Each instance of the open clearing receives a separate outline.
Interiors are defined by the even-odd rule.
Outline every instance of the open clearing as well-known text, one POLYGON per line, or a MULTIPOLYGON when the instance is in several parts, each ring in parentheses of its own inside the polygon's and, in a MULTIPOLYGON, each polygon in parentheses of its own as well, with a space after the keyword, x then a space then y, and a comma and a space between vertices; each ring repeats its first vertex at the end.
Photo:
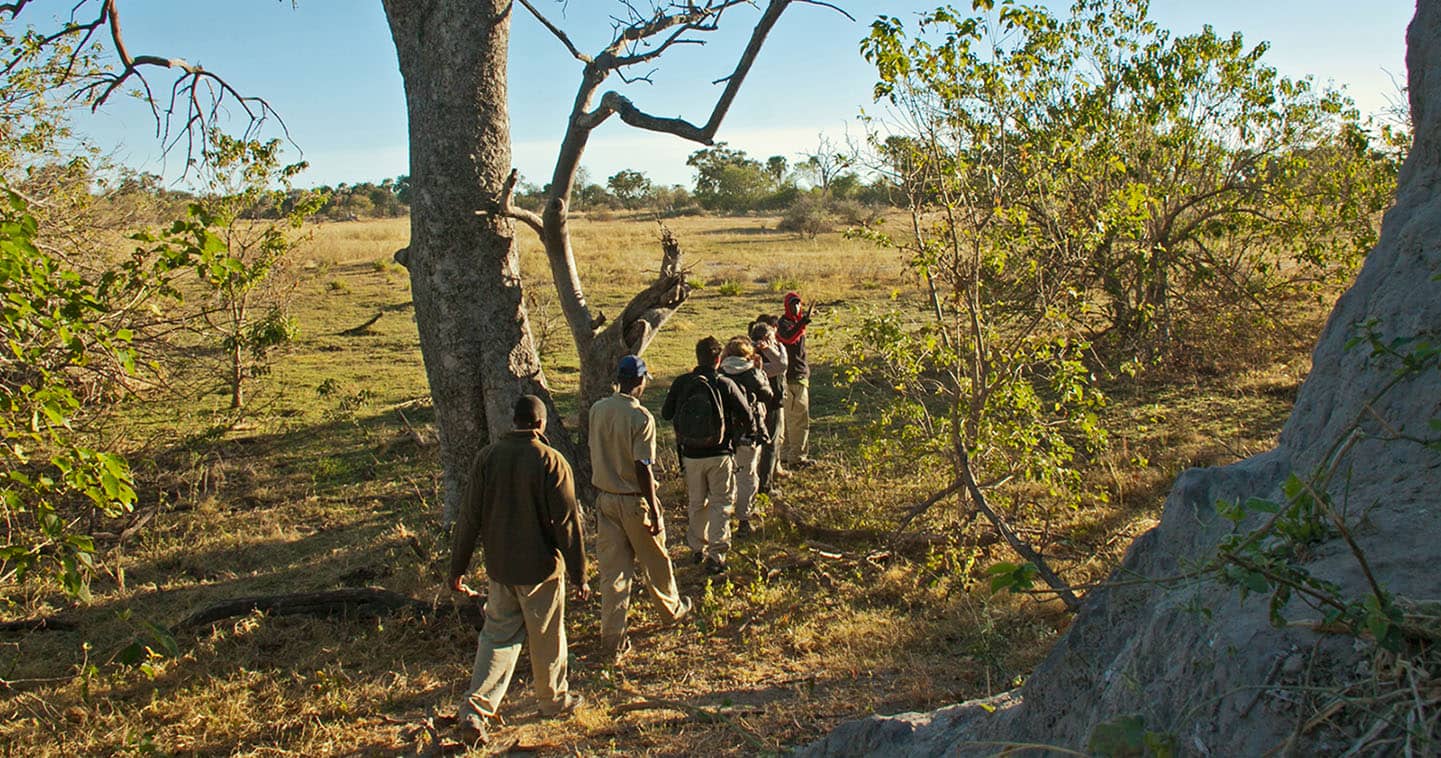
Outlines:
MULTIPOLYGON (((255 386, 250 409, 240 417, 203 377, 173 377, 172 391, 126 405, 107 428, 128 447, 143 484, 142 508, 131 520, 99 525, 105 565, 90 605, 65 609, 58 596, 29 584, 6 618, 59 614, 78 628, 0 636, 0 747, 8 754, 236 753, 249 755, 410 754, 435 748, 424 719, 452 711, 468 681, 476 634, 452 613, 377 618, 239 617, 194 629, 159 634, 196 610, 236 597, 353 587, 381 587, 426 601, 451 602, 441 585, 448 549, 439 517, 437 453, 405 273, 389 256, 407 241, 406 219, 326 224, 292 262, 301 337, 255 386), (136 640, 155 651, 146 665, 123 665, 116 655, 136 640), (339 334, 381 313, 368 335, 339 334)), ((596 665, 598 601, 570 605, 571 684, 589 703, 567 721, 543 721, 529 702, 529 667, 522 661, 489 750, 528 749, 544 754, 755 754, 807 742, 840 721, 869 713, 923 709, 1010 689, 1025 677, 1069 619, 1060 604, 1044 596, 990 595, 982 570, 1009 557, 1001 547, 977 547, 980 524, 947 548, 905 551, 882 542, 827 540, 776 517, 780 504, 814 527, 888 531, 900 511, 945 485, 946 473, 874 465, 857 451, 868 405, 833 377, 851 315, 874 307, 922 308, 923 300, 897 256, 835 233, 808 240, 775 230, 776 218, 693 218, 668 220, 682 243, 698 289, 645 356, 658 380, 643 399, 656 415, 670 380, 689 368, 696 338, 738 334, 757 313, 778 310, 785 290, 833 303, 813 330, 812 446, 820 464, 786 480, 758 538, 740 543, 728 575, 713 581, 682 559, 676 562, 682 590, 699 601, 693 621, 663 629, 642 596, 631 606, 635 651, 618 670, 596 665)), ((1071 582, 1082 584, 1104 579, 1134 537, 1153 524, 1171 480, 1184 467, 1227 463, 1271 446, 1306 370, 1319 316, 1307 313, 1292 344, 1184 376, 1103 379, 1112 447, 1085 469, 1094 495, 1058 522, 1020 524, 1071 582)), ((574 239, 592 302, 611 312, 651 276, 660 256, 654 220, 576 220, 574 239)), ((534 298, 531 312, 552 387, 571 401, 578 368, 534 240, 521 228, 524 265, 534 298)), ((672 453, 659 466, 672 554, 683 559, 684 495, 672 453)), ((934 509, 917 528, 941 535, 958 521, 958 504, 952 499, 934 509)))

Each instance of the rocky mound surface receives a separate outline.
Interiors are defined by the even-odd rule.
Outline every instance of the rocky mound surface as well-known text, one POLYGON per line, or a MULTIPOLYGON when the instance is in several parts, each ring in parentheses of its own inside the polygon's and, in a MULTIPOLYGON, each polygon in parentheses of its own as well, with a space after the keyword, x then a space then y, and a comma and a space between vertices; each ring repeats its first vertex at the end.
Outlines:
MULTIPOLYGON (((1418 373, 1398 375, 1399 358, 1351 343, 1366 323, 1379 340, 1404 355, 1441 338, 1441 0, 1421 0, 1408 34, 1409 93, 1416 137, 1378 243, 1351 289, 1339 300, 1315 349, 1313 366, 1275 449, 1225 468, 1188 470, 1174 483, 1160 524, 1135 542, 1112 580, 1175 577, 1216 557, 1218 545, 1235 531, 1216 504, 1256 497, 1285 502, 1285 483, 1293 476, 1325 486, 1380 586, 1397 597, 1434 601, 1441 593, 1441 455, 1410 438, 1435 438, 1430 422, 1441 416, 1441 373, 1433 365, 1418 373)), ((1022 688, 1016 691, 923 714, 905 714, 850 722, 798 752, 804 756, 990 754, 1021 746, 1086 751, 1097 731, 1124 725, 1190 755, 1258 755, 1282 746, 1303 753, 1340 753, 1369 738, 1313 725, 1306 729, 1296 692, 1355 681, 1371 664, 1371 646, 1345 634, 1318 634, 1313 625, 1272 626, 1264 596, 1240 601, 1237 589, 1210 579, 1197 583, 1129 583, 1091 592, 1072 626, 1022 688)), ((1360 599, 1372 586, 1351 548, 1335 529, 1330 538, 1303 554, 1302 568, 1341 587, 1336 596, 1360 599)), ((1287 619, 1316 621, 1321 615, 1293 598, 1282 610, 1287 619)), ((1266 518, 1258 513, 1241 524, 1255 530, 1266 518)))

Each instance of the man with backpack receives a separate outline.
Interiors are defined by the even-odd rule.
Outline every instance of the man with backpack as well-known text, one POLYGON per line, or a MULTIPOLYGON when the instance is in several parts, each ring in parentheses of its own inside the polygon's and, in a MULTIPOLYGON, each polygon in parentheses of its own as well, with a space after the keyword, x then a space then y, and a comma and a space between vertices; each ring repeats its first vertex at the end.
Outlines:
POLYGON ((697 367, 672 383, 663 405, 662 417, 673 422, 688 494, 688 519, 687 540, 696 563, 703 563, 708 573, 723 573, 730 544, 730 521, 736 489, 734 462, 736 440, 758 427, 745 395, 732 380, 717 373, 723 347, 714 337, 706 337, 696 344, 697 367))

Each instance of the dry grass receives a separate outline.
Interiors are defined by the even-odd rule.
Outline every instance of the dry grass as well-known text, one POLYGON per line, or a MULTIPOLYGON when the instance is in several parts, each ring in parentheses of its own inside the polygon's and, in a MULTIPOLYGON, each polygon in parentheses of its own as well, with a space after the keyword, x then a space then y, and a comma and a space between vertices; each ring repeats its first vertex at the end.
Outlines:
MULTIPOLYGON (((101 539, 105 561, 92 604, 74 609, 36 585, 7 589, 10 618, 60 613, 79 622, 79 629, 0 638, 0 753, 34 755, 180 753, 265 755, 408 754, 433 746, 421 725, 430 713, 451 713, 468 679, 475 633, 453 618, 321 619, 251 616, 176 635, 174 657, 147 624, 169 627, 198 608, 237 596, 370 585, 437 600, 448 552, 439 523, 436 448, 417 445, 409 429, 433 434, 406 277, 389 256, 406 242, 406 220, 325 224, 298 257, 300 339, 259 386, 248 414, 235 416, 214 392, 175 395, 127 408, 111 432, 131 441, 153 519, 130 540, 101 539), (137 639, 157 652, 145 667, 121 664, 116 655, 137 639), (384 314, 366 337, 339 335, 379 311, 384 314)), ((987 593, 978 571, 1005 553, 963 545, 914 557, 873 555, 879 544, 817 545, 772 519, 757 540, 740 543, 727 579, 712 583, 688 564, 678 568, 682 589, 700 602, 694 621, 664 628, 641 596, 632 607, 636 651, 618 671, 596 664, 597 602, 569 607, 573 685, 590 703, 570 720, 544 721, 529 703, 526 665, 520 666, 493 749, 518 745, 545 754, 747 754, 803 744, 845 718, 925 708, 1005 690, 1024 678, 1068 621, 1057 603, 987 593), (628 710, 641 697, 684 705, 628 710)), ((815 326, 814 448, 822 464, 784 483, 786 504, 811 520, 838 528, 885 528, 903 506, 924 499, 941 482, 941 472, 879 471, 856 458, 858 426, 830 372, 848 312, 911 290, 898 259, 834 234, 811 241, 774 230, 776 218, 671 219, 700 288, 646 356, 663 381, 688 370, 697 337, 738 333, 757 312, 778 310, 782 292, 795 287, 812 299, 845 301, 815 326)), ((1306 367, 1305 349, 1292 347, 1260 369, 1153 383, 1113 383, 1107 424, 1120 431, 1111 450, 1086 471, 1096 495, 1062 522, 1028 525, 1067 576, 1081 583, 1105 576, 1133 537, 1154 522, 1169 482, 1182 467, 1225 462, 1270 446, 1306 367)), ((615 310, 659 261, 656 223, 632 219, 574 224, 582 275, 601 310, 615 310)), ((674 555, 683 557, 683 491, 671 457, 660 465, 674 555)), ((575 387, 575 358, 561 334, 551 348, 547 378, 563 394, 575 387)), ((520 233, 524 270, 531 281, 548 281, 535 240, 520 233)), ((938 507, 921 526, 934 532, 952 528, 953 504, 938 507)), ((654 410, 665 396, 664 381, 644 398, 654 410)))

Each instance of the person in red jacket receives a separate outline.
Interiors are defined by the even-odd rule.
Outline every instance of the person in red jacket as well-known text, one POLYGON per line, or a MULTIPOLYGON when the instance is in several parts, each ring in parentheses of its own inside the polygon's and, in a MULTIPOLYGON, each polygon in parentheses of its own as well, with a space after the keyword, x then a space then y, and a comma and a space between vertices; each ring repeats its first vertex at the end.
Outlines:
POLYGON ((814 313, 814 306, 806 310, 800 294, 788 291, 784 299, 784 314, 778 321, 777 338, 786 348, 788 360, 784 401, 784 430, 780 461, 783 467, 798 468, 809 465, 808 451, 809 423, 809 371, 806 340, 806 331, 814 313))

